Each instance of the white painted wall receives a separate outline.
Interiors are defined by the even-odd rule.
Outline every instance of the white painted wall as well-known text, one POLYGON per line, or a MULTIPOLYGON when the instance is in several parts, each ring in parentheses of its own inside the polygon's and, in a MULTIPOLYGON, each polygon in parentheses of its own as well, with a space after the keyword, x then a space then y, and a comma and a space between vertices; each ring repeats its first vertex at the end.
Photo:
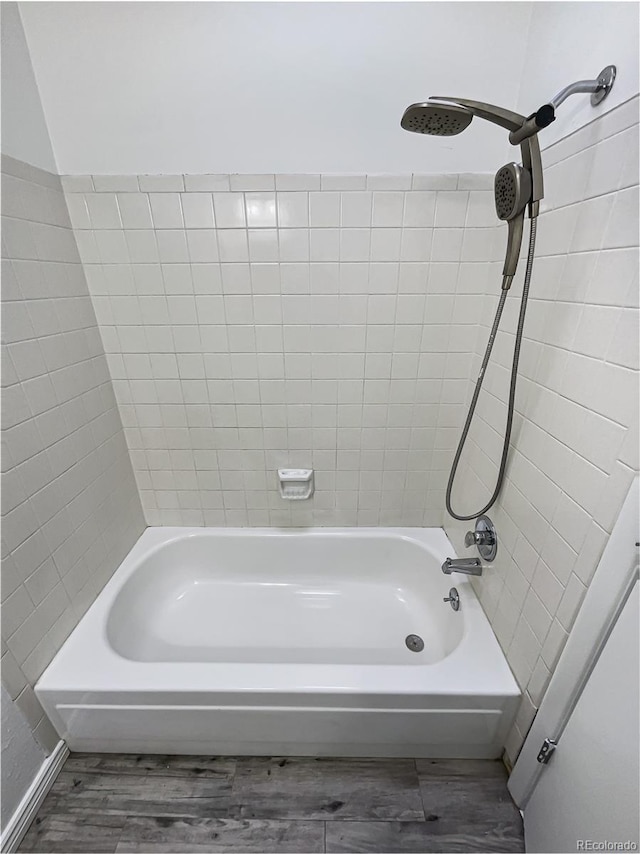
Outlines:
POLYGON ((1 769, 2 773, 1 823, 3 830, 31 784, 45 759, 45 752, 35 740, 26 721, 3 687, 1 691, 2 755, 1 769))
POLYGON ((593 108, 588 95, 574 95, 559 108, 556 121, 541 136, 542 145, 547 146, 626 101, 639 92, 638 55, 639 6, 637 2, 538 2, 533 4, 527 51, 518 105, 519 111, 527 115, 549 100, 564 87, 575 80, 595 78, 607 64, 617 65, 617 76, 613 90, 604 102, 593 108))
POLYGON ((1 6, 1 60, 2 138, 2 152, 16 158, 49 171, 57 171, 48 132, 26 43, 17 3, 3 2, 1 6))
MULTIPOLYGON (((401 131, 398 120, 407 104, 434 94, 459 94, 486 100, 529 113, 572 80, 595 76, 605 64, 616 63, 619 74, 613 94, 595 111, 583 95, 563 105, 559 120, 543 134, 546 146, 638 93, 638 4, 633 2, 441 3, 300 3, 158 2, 118 4, 116 15, 112 3, 31 2, 19 4, 60 172, 71 174, 189 173, 216 172, 435 172, 492 171, 497 161, 512 154, 501 130, 478 121, 461 138, 428 141, 401 131)), ((18 110, 28 126, 43 125, 33 98, 20 98, 9 74, 3 87, 4 112, 18 110)), ((37 146, 28 161, 52 168, 34 141, 43 135, 26 133, 27 145, 37 146)), ((4 3, 3 16, 10 24, 16 14, 12 3, 4 3)), ((31 73, 28 58, 19 69, 20 78, 31 73)), ((5 133, 5 150, 10 154, 16 143, 5 133)), ((12 41, 7 44, 7 61, 13 61, 12 41)))
POLYGON ((29 46, 61 174, 290 172, 488 172, 511 151, 503 131, 478 120, 466 134, 454 140, 423 139, 400 130, 399 122, 406 105, 434 94, 474 96, 515 108, 524 60, 531 3, 241 3, 205 2, 51 3, 32 2, 20 4, 29 46))

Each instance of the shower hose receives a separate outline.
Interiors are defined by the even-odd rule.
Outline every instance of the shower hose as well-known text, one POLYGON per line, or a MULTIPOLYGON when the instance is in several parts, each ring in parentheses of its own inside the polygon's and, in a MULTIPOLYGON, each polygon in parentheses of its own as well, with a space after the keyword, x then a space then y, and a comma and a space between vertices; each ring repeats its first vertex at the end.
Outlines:
POLYGON ((500 492, 504 477, 508 455, 513 419, 519 359, 535 250, 537 222, 537 216, 530 219, 530 227, 528 253, 512 362, 507 417, 499 471, 495 488, 487 504, 481 509, 468 515, 457 514, 451 507, 451 495, 453 484, 460 459, 470 430, 482 385, 500 323, 508 291, 503 289, 501 294, 467 416, 453 461, 446 489, 446 509, 453 518, 463 521, 472 520, 486 513, 494 504, 500 492))

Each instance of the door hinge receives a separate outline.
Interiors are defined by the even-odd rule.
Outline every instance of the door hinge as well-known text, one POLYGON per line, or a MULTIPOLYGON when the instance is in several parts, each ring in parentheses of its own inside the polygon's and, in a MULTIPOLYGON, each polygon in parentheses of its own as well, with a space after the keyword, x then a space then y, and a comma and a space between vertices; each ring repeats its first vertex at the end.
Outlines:
POLYGON ((537 761, 541 764, 548 764, 549 761, 556 749, 557 743, 555 739, 549 738, 545 738, 537 756, 537 761))

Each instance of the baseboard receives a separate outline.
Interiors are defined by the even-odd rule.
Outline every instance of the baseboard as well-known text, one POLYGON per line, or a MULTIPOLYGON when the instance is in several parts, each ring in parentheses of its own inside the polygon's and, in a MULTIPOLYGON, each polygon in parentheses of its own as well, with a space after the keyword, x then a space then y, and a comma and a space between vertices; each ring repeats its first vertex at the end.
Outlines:
POLYGON ((56 779, 70 752, 65 742, 60 740, 54 750, 43 763, 39 771, 11 818, 8 822, 0 840, 0 852, 12 852, 16 851, 46 796, 56 779))

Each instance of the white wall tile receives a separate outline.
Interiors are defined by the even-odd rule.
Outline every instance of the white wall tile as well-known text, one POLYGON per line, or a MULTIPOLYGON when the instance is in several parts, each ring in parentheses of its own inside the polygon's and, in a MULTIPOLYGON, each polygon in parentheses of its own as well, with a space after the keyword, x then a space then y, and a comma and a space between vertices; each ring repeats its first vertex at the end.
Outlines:
MULTIPOLYGON (((604 237, 604 246, 615 248, 620 247, 629 247, 637 245, 638 238, 636 224, 634 220, 638 210, 638 186, 622 190, 616 194, 604 237)), ((601 216, 596 224, 602 224, 605 214, 605 206, 603 202, 600 209, 601 216)))
MULTIPOLYGON (((44 185, 22 180, 21 213, 41 231, 37 231, 38 252, 16 268, 23 288, 4 291, 3 316, 8 344, 3 361, 3 437, 5 442, 3 492, 3 541, 8 550, 2 560, 3 622, 2 676, 42 745, 51 750, 52 730, 32 692, 32 686, 145 526, 140 503, 85 278, 73 248, 73 235, 68 227, 49 227, 41 191, 45 186, 56 209, 65 205, 56 177, 47 173, 44 185)), ((112 181, 94 182, 87 175, 64 180, 77 235, 85 238, 83 256, 95 264, 104 259, 109 270, 119 265, 128 272, 119 278, 88 268, 99 313, 113 322, 114 312, 123 323, 140 323, 128 250, 114 190, 138 187, 136 176, 114 176, 112 181), (99 230, 100 238, 95 240, 92 228, 99 230)), ((16 240, 14 248, 20 252, 27 244, 16 240)), ((13 248, 3 240, 3 256, 13 248)))
POLYGON ((309 262, 309 234, 308 230, 302 229, 279 229, 279 242, 280 260, 286 262, 309 262))
POLYGON ((341 197, 339 193, 335 192, 313 192, 309 193, 309 225, 315 228, 324 227, 330 227, 334 228, 340 226, 340 207, 341 197))
POLYGON ((372 192, 349 192, 341 194, 341 223, 342 227, 358 227, 369 228, 371 224, 372 212, 372 192))
POLYGON ((222 229, 218 229, 217 233, 217 237, 220 259, 223 262, 245 262, 249 260, 248 250, 247 235, 244 230, 222 229))
POLYGON ((142 263, 158 263, 160 259, 156 239, 156 235, 154 231, 150 229, 141 230, 125 230, 125 237, 129 259, 133 264, 142 263))
POLYGON ((275 189, 275 176, 271 174, 256 174, 252 175, 246 174, 233 174, 229 176, 231 191, 266 191, 275 189))
POLYGON ((470 190, 493 191, 495 174, 493 173, 461 173, 457 175, 457 189, 462 190, 470 190))
POLYGON ((246 227, 246 221, 243 195, 236 193, 214 193, 213 195, 216 223, 218 228, 242 228, 246 227))
POLYGON ((67 204, 72 227, 75 229, 87 229, 93 227, 90 218, 85 196, 81 194, 68 194, 67 199, 67 204))
MULTIPOLYGON (((510 598, 502 597, 495 613, 487 610, 514 673, 534 705, 539 704, 621 506, 638 463, 637 418, 638 379, 637 250, 637 226, 637 180, 635 168, 622 172, 632 152, 637 163, 637 125, 621 134, 618 119, 621 107, 544 153, 545 162, 554 163, 545 176, 546 199, 543 205, 525 334, 537 351, 537 359, 531 362, 525 394, 516 399, 517 418, 523 422, 502 496, 492 511, 500 530, 511 519, 521 533, 512 543, 502 538, 503 547, 491 571, 477 583, 482 603, 491 602, 492 576, 502 575, 510 598), (542 645, 540 660, 534 660, 538 643, 542 645)), ((500 426, 486 406, 481 417, 489 421, 469 452, 470 460, 457 488, 481 486, 480 499, 492 489, 496 466, 486 464, 498 454, 500 426)), ((491 194, 470 192, 466 223, 472 232, 484 229, 481 219, 491 194)), ((435 259, 440 258, 446 229, 434 229, 430 281, 435 259)), ((446 521, 446 529, 455 544, 460 545, 467 525, 446 521)), ((441 222, 454 222, 456 217, 445 210, 449 197, 443 197, 441 222)), ((493 304, 477 340, 483 348, 493 304)), ((508 739, 517 745, 522 736, 515 726, 508 739)), ((486 385, 495 393, 490 368, 486 385)))
POLYGON ((139 193, 139 186, 137 176, 133 175, 97 175, 93 177, 93 185, 96 192, 126 192, 139 193))
POLYGON ((403 222, 404 227, 431 227, 434 225, 435 213, 435 207, 437 195, 435 192, 416 191, 405 195, 403 222))
POLYGON ((456 190, 458 183, 458 174, 418 174, 414 173, 412 177, 412 189, 417 190, 456 190))
POLYGON ((184 175, 184 189, 188 192, 203 192, 228 191, 230 188, 229 175, 223 174, 210 174, 208 175, 184 175))
POLYGON ((303 192, 277 192, 277 215, 278 225, 282 228, 296 227, 306 228, 309 224, 309 211, 308 194, 303 192))
POLYGON ((370 190, 408 190, 411 188, 412 176, 408 175, 380 174, 376 175, 366 175, 366 188, 370 190))
POLYGON ((184 183, 183 176, 179 175, 139 175, 138 180, 140 191, 144 193, 182 192, 184 189, 184 183))
POLYGON ((325 173, 321 175, 321 189, 329 191, 340 190, 364 190, 366 186, 366 175, 346 174, 335 174, 325 173))
MULTIPOLYGON (((118 193, 117 200, 123 227, 126 229, 149 229, 153 228, 153 224, 149 202, 149 196, 143 193, 118 193)), ((73 196, 68 196, 68 201, 72 200, 73 196)), ((72 222, 74 228, 78 227, 72 222)))
POLYGON ((279 174, 274 177, 277 191, 312 191, 321 189, 320 182, 320 175, 304 174, 279 174))
MULTIPOLYGON (((308 520, 371 523, 383 519, 438 521, 417 481, 410 489, 405 473, 416 457, 408 457, 415 381, 419 370, 433 386, 420 391, 435 411, 441 403, 453 419, 459 397, 438 399, 434 370, 419 358, 425 311, 437 192, 407 191, 411 176, 373 176, 366 191, 366 177, 336 177, 320 185, 319 176, 275 176, 276 194, 261 176, 232 176, 230 193, 218 178, 187 176, 182 194, 175 182, 143 182, 146 192, 121 193, 127 263, 111 228, 96 239, 101 252, 119 261, 91 269, 90 278, 123 417, 132 456, 149 521, 184 521, 202 506, 203 489, 187 485, 174 453, 162 464, 169 480, 148 479, 149 454, 161 451, 169 441, 181 448, 186 437, 174 431, 191 427, 191 443, 202 441, 194 431, 212 425, 216 433, 205 438, 230 452, 246 441, 282 455, 279 465, 301 454, 299 463, 330 453, 323 465, 335 469, 335 447, 379 454, 368 462, 370 484, 348 488, 344 502, 336 490, 335 471, 319 473, 317 498, 308 520), (361 386, 363 375, 376 385, 361 386), (390 513, 382 514, 388 494, 390 513), (155 231, 148 229, 153 212, 155 231)), ((281 507, 273 484, 251 487, 251 503, 240 480, 230 489, 228 481, 205 489, 221 521, 247 523, 256 500, 272 523, 296 524, 298 516, 281 507), (245 495, 237 507, 235 489, 245 495)), ((452 297, 448 307, 429 302, 428 323, 450 324, 452 297)), ((457 263, 451 263, 450 285, 436 262, 435 292, 454 288, 457 263)), ((429 458, 436 434, 434 428, 423 430, 424 452, 429 458)), ((264 477, 264 461, 255 474, 264 477)), ((466 192, 458 198, 466 209, 466 192)), ((440 340, 433 331, 432 347, 440 340)))
POLYGON ((191 260, 190 258, 185 231, 177 229, 155 231, 159 254, 159 258, 162 263, 185 263, 191 260))
POLYGON ((276 225, 276 198, 275 193, 245 193, 246 220, 248 228, 274 228, 276 225))
POLYGON ((468 194, 463 192, 443 192, 438 193, 435 215, 435 223, 438 228, 445 228, 464 227, 466 218, 466 210, 468 199, 468 194))
POLYGON ((122 227, 117 198, 114 193, 86 194, 85 199, 89 214, 92 229, 118 229, 122 227))
POLYGON ((94 192, 94 188, 92 176, 88 175, 69 175, 67 176, 61 176, 60 179, 64 193, 90 193, 94 192))
POLYGON ((150 203, 154 229, 180 229, 184 226, 181 203, 181 195, 178 193, 150 193, 148 198, 150 203))
MULTIPOLYGON (((191 229, 186 232, 189 258, 192 264, 216 262, 219 256, 218 245, 215 230, 201 228, 199 229, 191 229)), ((220 260, 227 260, 223 258, 220 260)))
POLYGON ((250 261, 257 263, 278 262, 279 258, 279 252, 277 231, 274 229, 249 229, 248 233, 249 255, 250 261))
POLYGON ((373 193, 373 206, 372 225, 375 227, 400 227, 403 223, 403 213, 405 201, 405 192, 377 192, 373 193))

